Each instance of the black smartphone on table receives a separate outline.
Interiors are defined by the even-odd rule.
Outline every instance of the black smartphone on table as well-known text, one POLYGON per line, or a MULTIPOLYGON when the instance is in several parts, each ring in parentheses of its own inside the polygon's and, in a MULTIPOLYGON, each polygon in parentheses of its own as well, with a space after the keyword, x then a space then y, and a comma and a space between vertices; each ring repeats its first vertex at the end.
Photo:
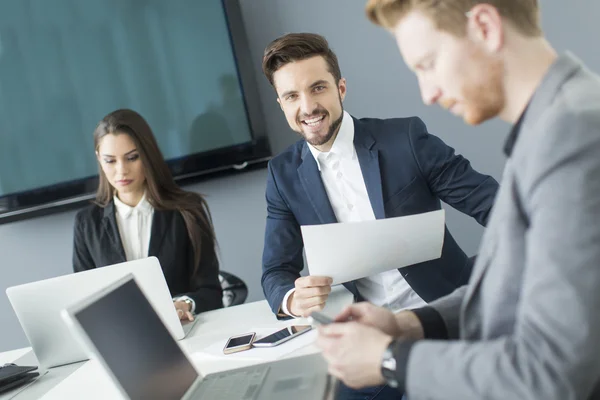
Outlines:
POLYGON ((16 388, 30 381, 39 375, 39 372, 33 372, 39 368, 36 366, 19 366, 11 363, 0 366, 0 393, 16 388))
POLYGON ((250 349, 254 340, 255 336, 255 332, 247 333, 230 337, 225 346, 223 350, 223 354, 230 354, 250 349))
POLYGON ((253 342, 253 347, 271 347, 276 346, 285 342, 291 339, 309 331, 312 329, 312 325, 293 325, 282 329, 267 336, 253 342))

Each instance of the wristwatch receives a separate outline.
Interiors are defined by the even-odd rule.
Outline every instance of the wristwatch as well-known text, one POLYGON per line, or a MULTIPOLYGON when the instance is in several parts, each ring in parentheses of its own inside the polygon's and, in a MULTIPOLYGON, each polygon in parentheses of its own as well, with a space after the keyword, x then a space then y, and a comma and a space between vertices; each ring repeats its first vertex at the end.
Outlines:
POLYGON ((191 299, 186 297, 181 300, 189 306, 189 311, 192 312, 193 308, 193 303, 191 299))
POLYGON ((180 301, 186 303, 189 307, 189 311, 193 313, 194 313, 194 303, 192 299, 190 297, 186 296, 181 296, 176 298, 175 297, 174 301, 180 301))
POLYGON ((396 360, 392 350, 396 343, 396 340, 392 340, 388 346, 385 350, 383 354, 381 368, 381 372, 388 385, 393 388, 398 388, 398 381, 396 377, 396 360))

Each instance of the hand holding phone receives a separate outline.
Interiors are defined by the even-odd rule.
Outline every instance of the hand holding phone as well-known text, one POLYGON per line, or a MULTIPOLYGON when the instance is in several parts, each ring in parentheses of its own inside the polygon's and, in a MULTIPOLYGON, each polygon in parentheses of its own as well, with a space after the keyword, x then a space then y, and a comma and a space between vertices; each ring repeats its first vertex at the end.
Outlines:
POLYGON ((254 340, 255 336, 255 332, 253 332, 244 334, 230 337, 225 346, 223 350, 223 354, 230 354, 250 349, 254 340))

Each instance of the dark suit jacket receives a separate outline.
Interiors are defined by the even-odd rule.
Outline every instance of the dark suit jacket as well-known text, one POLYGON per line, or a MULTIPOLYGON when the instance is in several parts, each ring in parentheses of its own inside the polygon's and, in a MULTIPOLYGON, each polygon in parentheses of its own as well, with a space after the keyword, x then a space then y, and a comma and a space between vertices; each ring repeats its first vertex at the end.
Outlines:
MULTIPOLYGON (((381 219, 428 212, 441 209, 440 200, 473 217, 482 225, 486 224, 499 184, 491 177, 479 173, 472 168, 469 162, 435 136, 428 134, 424 123, 418 117, 396 119, 354 119, 355 134, 354 144, 371 204, 376 218, 381 219)), ((328 199, 315 159, 302 139, 269 162, 266 195, 268 212, 263 257, 262 287, 273 312, 277 313, 285 294, 292 288, 303 267, 303 244, 300 226, 338 222, 328 199)), ((400 269, 402 275, 420 297, 429 302, 445 295, 468 282, 473 263, 460 248, 446 228, 441 258, 400 269)), ((354 281, 344 285, 355 295, 356 300, 361 299, 354 281)))
MULTIPOLYGON (((156 256, 160 262, 170 292, 173 297, 187 295, 196 302, 196 313, 223 307, 222 300, 222 291, 218 276, 219 266, 215 249, 210 246, 201 246, 201 260, 196 274, 192 277, 194 254, 183 217, 176 211, 164 211, 154 210, 148 256, 156 256)), ((75 272, 125 262, 126 258, 116 220, 114 203, 112 202, 104 208, 94 205, 81 210, 76 216, 74 234, 73 266, 75 272)))

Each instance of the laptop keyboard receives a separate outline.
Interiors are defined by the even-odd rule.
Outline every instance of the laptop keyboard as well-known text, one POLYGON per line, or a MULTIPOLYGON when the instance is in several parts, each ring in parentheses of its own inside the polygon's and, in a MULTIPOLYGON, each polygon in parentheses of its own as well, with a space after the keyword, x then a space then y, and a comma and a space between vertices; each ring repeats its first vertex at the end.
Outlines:
POLYGON ((236 399, 245 400, 254 400, 258 394, 269 370, 269 367, 257 367, 252 369, 236 372, 223 372, 207 376, 202 382, 193 397, 201 399, 222 400, 232 400, 236 399))

